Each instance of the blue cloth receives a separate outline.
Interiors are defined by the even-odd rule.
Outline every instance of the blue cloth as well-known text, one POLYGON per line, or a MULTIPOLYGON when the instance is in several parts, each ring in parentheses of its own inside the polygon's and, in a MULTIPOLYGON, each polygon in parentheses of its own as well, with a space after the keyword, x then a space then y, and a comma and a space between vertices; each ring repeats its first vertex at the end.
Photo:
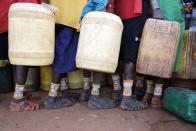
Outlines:
POLYGON ((88 12, 95 11, 101 11, 102 10, 107 6, 108 0, 88 0, 87 4, 85 6, 82 11, 80 19, 81 21, 82 19, 88 12))
POLYGON ((55 56, 53 64, 53 71, 57 73, 67 73, 76 70, 76 61, 75 61, 77 49, 79 36, 79 32, 76 31, 76 29, 65 26, 64 25, 62 31, 61 31, 56 35, 55 44, 55 56))

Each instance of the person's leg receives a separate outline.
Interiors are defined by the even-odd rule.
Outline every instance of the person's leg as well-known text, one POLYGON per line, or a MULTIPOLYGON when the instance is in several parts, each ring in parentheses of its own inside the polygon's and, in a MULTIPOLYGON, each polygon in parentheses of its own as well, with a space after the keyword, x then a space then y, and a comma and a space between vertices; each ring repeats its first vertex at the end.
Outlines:
POLYGON ((78 93, 74 93, 69 91, 68 78, 66 73, 62 73, 61 75, 60 88, 59 92, 60 92, 61 97, 68 98, 73 98, 74 100, 78 100, 80 98, 80 94, 78 93))
POLYGON ((163 91, 164 83, 164 79, 162 78, 155 78, 157 79, 155 84, 153 96, 151 102, 151 106, 157 108, 158 108, 162 107, 162 103, 163 105, 162 100, 163 91))
POLYGON ((76 101, 74 99, 65 97, 57 97, 57 92, 60 88, 61 77, 62 73, 67 73, 76 70, 75 55, 76 57, 77 46, 78 42, 79 34, 75 29, 65 26, 61 26, 60 32, 56 34, 55 43, 55 57, 53 63, 53 75, 51 87, 48 98, 44 103, 46 108, 49 109, 53 109, 65 107, 73 105, 76 101))
POLYGON ((48 96, 48 97, 45 101, 44 103, 45 107, 45 108, 50 109, 56 109, 65 107, 72 106, 75 102, 74 100, 66 98, 60 97, 58 97, 58 91, 60 88, 61 77, 61 73, 57 73, 53 71, 52 77, 52 81, 50 89, 48 96))
POLYGON ((148 107, 148 105, 137 100, 133 97, 132 93, 132 89, 134 80, 135 72, 135 68, 137 57, 138 50, 140 42, 141 35, 143 30, 143 27, 147 18, 148 12, 148 2, 145 0, 143 0, 142 3, 142 16, 126 20, 123 21, 124 27, 124 28, 122 36, 121 48, 120 55, 120 59, 124 64, 124 74, 123 87, 124 85, 123 94, 123 98, 121 102, 121 108, 125 110, 140 110, 144 109, 148 107))
POLYGON ((134 95, 138 96, 136 97, 140 99, 143 98, 143 97, 145 94, 146 89, 144 85, 145 79, 145 77, 143 75, 137 74, 137 76, 134 88, 134 95))
POLYGON ((26 100, 23 95, 24 95, 24 90, 27 77, 28 71, 28 67, 26 66, 16 66, 16 79, 15 90, 14 94, 13 99, 11 102, 10 107, 10 111, 32 111, 37 110, 39 109, 39 105, 37 104, 35 104, 26 100))
POLYGON ((129 63, 125 63, 124 70, 124 77, 123 84, 124 88, 123 93, 123 98, 121 102, 121 108, 125 110, 140 110, 144 109, 148 107, 146 104, 139 101, 135 99, 132 95, 132 89, 134 80, 135 68, 133 63, 131 62, 129 63))
POLYGON ((84 80, 83 78, 84 82, 84 88, 82 92, 80 100, 83 101, 88 101, 90 97, 91 93, 91 72, 86 70, 84 70, 83 72, 84 80))
POLYGON ((151 102, 152 96, 153 98, 154 86, 154 81, 152 80, 147 79, 146 84, 146 92, 144 96, 142 101, 145 103, 146 103, 150 104, 151 102))
POLYGON ((121 78, 120 74, 113 74, 112 77, 113 83, 113 87, 112 98, 117 101, 121 101, 122 99, 122 91, 121 78))
POLYGON ((88 106, 92 109, 108 109, 116 107, 119 104, 114 100, 103 97, 101 97, 99 92, 101 84, 101 80, 103 76, 103 73, 98 72, 94 72, 93 75, 93 82, 92 87, 91 96, 88 102, 88 106))

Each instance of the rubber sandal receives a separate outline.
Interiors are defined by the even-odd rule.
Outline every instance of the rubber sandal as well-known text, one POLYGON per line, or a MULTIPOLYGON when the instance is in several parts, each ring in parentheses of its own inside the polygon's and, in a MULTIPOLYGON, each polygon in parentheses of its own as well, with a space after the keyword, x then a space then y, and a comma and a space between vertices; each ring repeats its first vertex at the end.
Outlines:
POLYGON ((162 108, 163 106, 163 100, 161 98, 153 97, 151 101, 151 107, 156 108, 162 108))
POLYGON ((137 111, 147 109, 149 107, 147 103, 142 103, 144 102, 139 101, 135 98, 131 96, 127 96, 129 97, 124 97, 122 101, 121 102, 121 107, 120 105, 121 109, 131 111, 137 111))
POLYGON ((39 110, 40 109, 39 104, 36 104, 29 101, 24 98, 24 99, 20 101, 22 102, 17 102, 11 101, 10 106, 10 111, 15 112, 31 112, 37 110, 39 110))
POLYGON ((91 109, 97 110, 100 109, 111 109, 117 107, 119 103, 116 101, 108 98, 102 97, 95 95, 91 95, 91 96, 88 102, 88 107, 91 109))
POLYGON ((48 97, 44 102, 44 107, 47 109, 57 109, 73 106, 76 102, 76 100, 72 99, 65 98, 61 97, 54 97, 48 96, 48 97))

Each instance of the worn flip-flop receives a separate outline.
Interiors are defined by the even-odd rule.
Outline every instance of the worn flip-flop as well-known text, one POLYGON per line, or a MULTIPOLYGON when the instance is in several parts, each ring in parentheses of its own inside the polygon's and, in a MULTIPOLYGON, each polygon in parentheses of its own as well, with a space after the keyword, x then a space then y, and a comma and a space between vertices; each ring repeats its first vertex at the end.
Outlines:
POLYGON ((153 97, 151 101, 151 107, 158 108, 162 108, 163 106, 163 100, 161 98, 153 97))
POLYGON ((11 100, 10 107, 10 111, 15 112, 31 112, 37 110, 41 109, 40 108, 39 104, 36 104, 31 102, 26 99, 22 99, 20 102, 12 101, 11 100))

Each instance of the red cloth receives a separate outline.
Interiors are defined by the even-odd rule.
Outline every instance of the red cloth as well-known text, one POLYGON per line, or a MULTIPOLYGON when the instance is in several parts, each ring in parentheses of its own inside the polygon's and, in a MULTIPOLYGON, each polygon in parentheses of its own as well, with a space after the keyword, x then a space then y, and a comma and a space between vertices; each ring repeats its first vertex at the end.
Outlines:
POLYGON ((11 4, 21 2, 32 3, 41 4, 41 1, 43 0, 0 0, 0 33, 8 31, 8 14, 9 8, 11 4))
POLYGON ((132 18, 137 17, 142 15, 142 0, 115 0, 114 3, 115 10, 115 14, 119 16, 123 20, 132 18))
POLYGON ((106 7, 106 11, 110 13, 113 13, 114 15, 114 0, 108 0, 108 3, 106 7))

